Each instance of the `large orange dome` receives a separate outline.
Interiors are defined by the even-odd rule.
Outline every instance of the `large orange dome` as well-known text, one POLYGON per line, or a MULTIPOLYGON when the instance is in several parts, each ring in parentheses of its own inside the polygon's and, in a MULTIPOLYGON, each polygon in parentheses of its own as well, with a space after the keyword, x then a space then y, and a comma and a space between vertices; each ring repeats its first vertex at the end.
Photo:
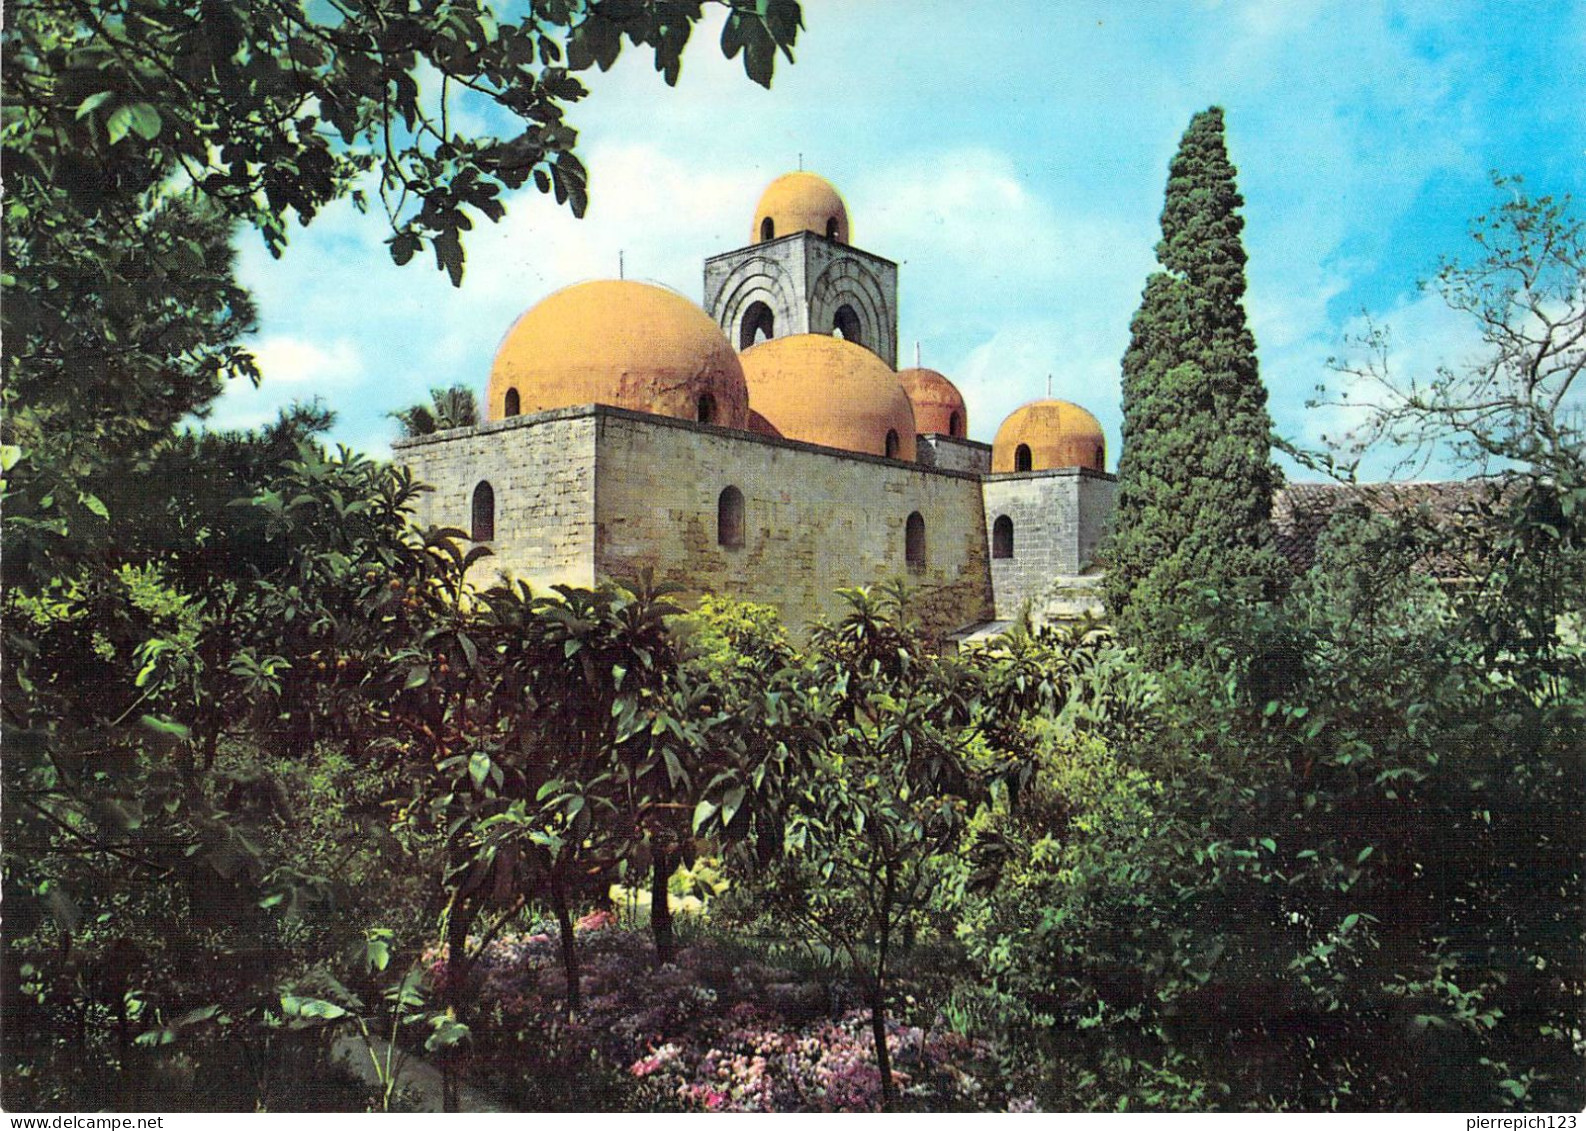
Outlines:
POLYGON ((597 403, 735 428, 748 427, 748 392, 737 356, 713 319, 693 303, 665 287, 631 281, 607 280, 578 284, 554 293, 523 314, 506 334, 493 361, 487 392, 487 420, 590 403, 597 403))
POLYGON ((846 244, 851 242, 848 215, 842 198, 828 181, 812 173, 794 171, 777 178, 764 190, 756 210, 750 242, 760 242, 804 231, 810 231, 846 244))
POLYGON ((807 334, 774 339, 760 343, 740 355, 753 409, 788 439, 910 461, 916 459, 916 427, 910 402, 890 367, 865 348, 835 337, 807 334))
POLYGON ((929 368, 912 368, 899 371, 898 378, 911 403, 918 431, 923 434, 938 434, 961 438, 967 437, 967 410, 961 393, 945 375, 929 368))
POLYGON ((1015 410, 1000 427, 993 442, 992 473, 1075 467, 1083 467, 1105 472, 1105 437, 1099 422, 1085 409, 1066 401, 1046 399, 1029 403, 1015 410))

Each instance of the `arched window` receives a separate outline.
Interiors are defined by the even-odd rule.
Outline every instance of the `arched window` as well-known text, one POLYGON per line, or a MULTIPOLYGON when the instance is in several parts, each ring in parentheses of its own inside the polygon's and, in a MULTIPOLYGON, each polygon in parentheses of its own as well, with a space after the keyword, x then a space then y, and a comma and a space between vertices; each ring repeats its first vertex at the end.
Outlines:
POLYGON ((744 499, 742 493, 736 487, 730 486, 722 491, 718 499, 718 518, 717 540, 719 546, 730 548, 742 547, 744 540, 744 499))
POLYGON ((899 457, 900 441, 898 432, 894 429, 889 429, 885 437, 884 446, 884 453, 887 459, 895 459, 899 457))
POLYGON ((949 421, 949 436, 961 438, 964 430, 961 414, 955 411, 950 414, 949 421))
POLYGON ((826 237, 830 240, 837 240, 839 231, 838 219, 834 216, 828 218, 826 225, 826 237))
POLYGON ((761 241, 768 241, 774 238, 774 232, 775 228, 773 220, 769 215, 762 220, 760 228, 760 235, 761 241))
POLYGON ((717 402, 713 394, 707 392, 699 395, 697 402, 697 418, 700 423, 714 424, 717 419, 717 402))
POLYGON ((905 556, 907 565, 911 571, 922 571, 926 565, 926 541, 924 520, 919 512, 913 512, 907 518, 905 532, 905 556))
POLYGON ((474 490, 472 498, 471 525, 471 539, 476 542, 484 542, 494 539, 495 501, 493 489, 488 481, 481 481, 474 490))
POLYGON ((504 416, 512 417, 520 414, 521 408, 520 394, 516 388, 509 388, 505 394, 504 407, 504 416))
POLYGON ((861 335, 861 324, 858 316, 851 306, 845 304, 838 309, 834 317, 833 335, 862 346, 861 335))
POLYGON ((1015 451, 1014 468, 1015 472, 1027 472, 1032 470, 1032 455, 1030 447, 1026 444, 1019 444, 1015 451))
POLYGON ((774 336, 774 316, 770 307, 764 302, 756 301, 746 310, 741 324, 739 350, 745 350, 763 340, 771 340, 774 336))
POLYGON ((1011 559, 1014 555, 1014 533, 1012 519, 1006 515, 1001 515, 994 522, 992 534, 992 558, 997 559, 1011 559))
POLYGON ((1095 448, 1094 466, 1097 471, 1105 472, 1105 447, 1099 443, 1095 448))

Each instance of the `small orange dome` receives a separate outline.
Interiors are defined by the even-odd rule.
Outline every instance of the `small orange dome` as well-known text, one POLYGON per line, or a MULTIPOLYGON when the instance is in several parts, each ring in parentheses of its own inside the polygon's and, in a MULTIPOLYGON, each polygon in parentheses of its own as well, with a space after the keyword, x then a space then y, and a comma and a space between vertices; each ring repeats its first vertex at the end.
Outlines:
POLYGON ((938 371, 926 368, 911 368, 899 371, 898 379, 910 400, 919 432, 923 434, 938 434, 961 438, 967 437, 967 410, 962 395, 949 379, 938 371))
POLYGON ((597 403, 735 428, 747 427, 748 392, 737 356, 715 322, 704 311, 672 290, 635 281, 606 280, 577 284, 554 293, 523 314, 506 334, 497 352, 488 382, 486 412, 488 420, 590 403, 597 403))
POLYGON ((835 337, 807 334, 774 339, 760 343, 740 355, 754 410, 789 439, 908 461, 916 459, 916 426, 909 401, 891 368, 865 348, 835 337))
POLYGON ((1015 410, 1000 426, 993 442, 992 473, 1083 467, 1105 472, 1105 437, 1099 422, 1085 409, 1066 401, 1045 399, 1029 403, 1015 410))
POLYGON ((756 209, 751 242, 760 242, 804 231, 809 231, 846 244, 851 242, 848 215, 842 198, 828 181, 812 173, 794 171, 777 178, 765 190, 756 209))

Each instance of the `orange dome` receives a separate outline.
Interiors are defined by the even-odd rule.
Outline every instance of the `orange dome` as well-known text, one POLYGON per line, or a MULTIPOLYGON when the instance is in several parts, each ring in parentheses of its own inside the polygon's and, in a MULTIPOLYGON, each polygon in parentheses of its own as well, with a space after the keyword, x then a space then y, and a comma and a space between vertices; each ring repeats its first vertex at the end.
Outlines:
POLYGON ((999 428, 993 443, 992 473, 1074 467, 1083 467, 1105 472, 1105 438, 1100 423, 1086 410, 1066 401, 1047 399, 1029 403, 1014 411, 999 428))
POLYGON ((967 436, 967 410, 962 395, 949 379, 939 372, 928 368, 911 368, 898 372, 898 379, 910 400, 919 432, 923 434, 938 434, 961 438, 967 436))
POLYGON ((891 368, 865 348, 835 337, 807 334, 774 339, 760 343, 740 355, 753 409, 789 439, 909 461, 916 459, 916 428, 910 403, 891 368))
POLYGON ((590 403, 596 403, 736 428, 747 427, 748 393, 736 354, 714 321, 704 311, 672 290, 633 281, 606 280, 577 284, 554 293, 523 314, 506 334, 493 361, 487 392, 487 420, 590 403))
POLYGON ((810 231, 846 244, 851 242, 848 215, 842 198, 828 181, 812 173, 794 172, 779 177, 766 188, 756 209, 750 242, 761 242, 803 231, 810 231))

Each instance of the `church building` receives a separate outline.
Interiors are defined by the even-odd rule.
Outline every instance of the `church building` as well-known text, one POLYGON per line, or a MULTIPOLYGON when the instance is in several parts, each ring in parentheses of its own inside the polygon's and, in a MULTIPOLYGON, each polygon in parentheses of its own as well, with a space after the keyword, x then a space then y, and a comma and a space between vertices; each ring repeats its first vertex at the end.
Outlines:
POLYGON ((968 439, 968 408, 954 383, 933 369, 898 369, 897 264, 854 245, 845 202, 825 179, 799 171, 776 179, 759 200, 747 245, 704 261, 703 307, 667 288, 623 279, 580 283, 548 296, 517 319, 499 346, 486 387, 483 425, 398 441, 394 457, 435 490, 420 501, 419 522, 458 528, 494 552, 473 568, 481 583, 507 574, 536 588, 631 580, 647 569, 657 580, 775 606, 795 635, 816 617, 841 615, 836 589, 905 578, 924 630, 941 644, 999 630, 1027 608, 1038 621, 1100 611, 1094 558, 1115 502, 1102 428, 1083 407, 1050 398, 1022 406, 1003 422, 990 446, 968 439))

